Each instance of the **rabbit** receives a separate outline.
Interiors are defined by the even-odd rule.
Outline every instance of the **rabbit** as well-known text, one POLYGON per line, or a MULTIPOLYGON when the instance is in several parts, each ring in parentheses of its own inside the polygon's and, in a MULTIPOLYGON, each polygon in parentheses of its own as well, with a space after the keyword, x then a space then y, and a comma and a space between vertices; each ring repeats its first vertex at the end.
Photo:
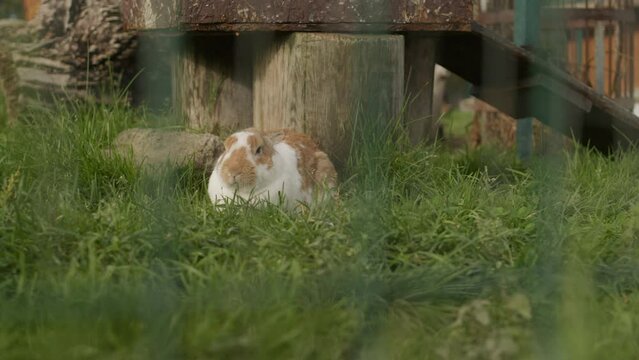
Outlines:
POLYGON ((262 132, 253 127, 230 135, 224 142, 225 151, 218 159, 209 180, 208 193, 214 205, 219 205, 236 197, 246 200, 265 200, 278 205, 283 198, 285 207, 295 210, 302 202, 311 205, 315 200, 326 199, 328 194, 332 194, 337 184, 337 174, 334 166, 326 154, 320 150, 314 141, 307 135, 288 129, 262 132))

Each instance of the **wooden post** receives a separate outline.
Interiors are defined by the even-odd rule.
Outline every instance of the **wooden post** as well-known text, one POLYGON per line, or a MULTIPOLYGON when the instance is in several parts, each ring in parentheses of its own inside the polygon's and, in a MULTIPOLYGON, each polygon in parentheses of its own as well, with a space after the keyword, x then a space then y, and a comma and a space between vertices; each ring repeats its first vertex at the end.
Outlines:
MULTIPOLYGON (((517 45, 532 48, 538 45, 539 38, 539 28, 540 6, 539 0, 515 0, 514 40, 517 45)), ((517 148, 518 155, 520 159, 525 161, 529 160, 532 154, 533 142, 533 118, 524 118, 517 121, 517 128, 516 132, 517 148)), ((527 100, 532 102, 532 99, 527 100)))
POLYGON ((416 36, 405 35, 405 62, 406 104, 405 118, 410 138, 413 143, 416 144, 424 140, 431 141, 435 140, 439 124, 438 119, 434 118, 435 114, 433 106, 434 77, 435 61, 435 40, 416 36))
POLYGON ((330 33, 293 33, 289 35, 275 37, 269 45, 257 52, 254 71, 254 125, 262 129, 290 127, 310 134, 329 155, 339 168, 346 163, 350 149, 353 121, 357 118, 359 127, 374 121, 389 122, 399 114, 403 99, 404 69, 404 37, 397 35, 354 35, 330 33))
POLYGON ((28 21, 33 19, 37 15, 40 5, 40 0, 23 0, 24 18, 28 21))
POLYGON ((181 109, 187 127, 214 133, 218 133, 223 130, 232 131, 252 126, 252 70, 250 44, 243 37, 232 35, 186 35, 179 55, 174 73, 174 101, 177 109, 181 109))

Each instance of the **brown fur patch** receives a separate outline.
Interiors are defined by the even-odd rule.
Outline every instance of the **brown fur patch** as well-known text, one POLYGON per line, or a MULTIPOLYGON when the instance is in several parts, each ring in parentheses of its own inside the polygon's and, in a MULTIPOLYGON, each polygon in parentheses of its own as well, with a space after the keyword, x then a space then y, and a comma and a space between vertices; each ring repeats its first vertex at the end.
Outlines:
POLYGON ((292 129, 281 129, 266 133, 265 136, 271 139, 275 142, 283 142, 294 148, 297 154, 298 159, 298 170, 302 177, 302 190, 306 191, 316 189, 316 187, 326 185, 330 187, 336 186, 337 180, 337 174, 333 165, 327 155, 321 151, 315 142, 307 135, 293 131, 292 129))
POLYGON ((334 166, 328 157, 327 154, 321 151, 316 151, 315 156, 317 165, 317 169, 315 175, 315 181, 320 184, 326 185, 330 188, 336 187, 337 183, 337 173, 334 166))
POLYGON ((272 144, 260 133, 257 130, 251 129, 248 130, 255 133, 249 136, 247 140, 254 158, 257 165, 265 165, 269 169, 273 166, 273 162, 272 158, 274 151, 272 144), (262 151, 257 155, 257 151, 260 146, 262 151))
POLYGON ((238 140, 234 135, 231 135, 225 140, 224 145, 225 149, 227 150, 231 148, 238 140))
MULTIPOLYGON (((256 183, 256 170, 254 166, 248 158, 248 155, 244 147, 240 147, 229 154, 222 164, 221 169, 221 175, 224 182, 231 186, 236 186, 239 188, 247 188, 254 187, 256 183)), ((227 151, 237 142, 237 138, 232 135, 225 140, 225 147, 227 151)))
POLYGON ((247 137, 247 141, 249 145, 250 149, 254 154, 255 152, 255 151, 260 144, 260 138, 259 134, 254 134, 247 137))

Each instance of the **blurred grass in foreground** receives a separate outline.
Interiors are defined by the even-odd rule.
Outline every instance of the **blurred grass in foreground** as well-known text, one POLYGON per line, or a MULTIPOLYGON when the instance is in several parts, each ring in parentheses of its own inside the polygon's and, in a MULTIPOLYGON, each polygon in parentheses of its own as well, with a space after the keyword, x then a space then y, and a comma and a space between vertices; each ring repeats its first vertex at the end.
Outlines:
POLYGON ((567 358, 634 359, 639 352, 639 267, 639 151, 605 157, 584 149, 563 156, 562 171, 548 172, 541 158, 527 170, 515 163, 511 155, 488 150, 454 154, 432 147, 409 147, 396 127, 360 128, 354 138, 359 145, 351 156, 349 179, 343 184, 341 201, 294 216, 272 206, 258 209, 235 204, 220 212, 213 211, 205 194, 206 177, 190 169, 170 169, 154 175, 144 174, 125 159, 109 159, 102 151, 122 128, 144 125, 144 116, 118 104, 108 107, 78 106, 27 115, 19 127, 0 130, 0 353, 3 359, 166 358, 253 358, 472 359, 545 358, 548 353, 567 358), (546 251, 540 248, 550 234, 559 241, 557 266, 544 273, 546 251), (550 281, 558 286, 539 286, 550 281))

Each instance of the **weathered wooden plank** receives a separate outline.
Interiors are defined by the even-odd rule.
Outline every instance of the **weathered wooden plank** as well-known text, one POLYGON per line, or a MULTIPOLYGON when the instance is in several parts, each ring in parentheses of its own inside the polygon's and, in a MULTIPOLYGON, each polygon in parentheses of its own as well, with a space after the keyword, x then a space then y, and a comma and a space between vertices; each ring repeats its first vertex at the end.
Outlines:
POLYGON ((71 66, 60 61, 42 57, 32 57, 24 56, 20 54, 14 54, 13 57, 14 62, 18 64, 23 63, 36 66, 40 66, 65 72, 71 71, 71 66))
POLYGON ((21 81, 20 80, 21 85, 31 82, 37 84, 44 84, 62 88, 64 88, 68 85, 71 78, 71 74, 56 74, 50 73, 45 70, 38 69, 32 68, 28 68, 18 67, 16 70, 17 74, 21 81))
POLYGON ((250 47, 251 38, 229 34, 222 36, 186 36, 177 62, 174 82, 177 107, 182 111, 187 127, 220 134, 220 130, 234 131, 251 126, 253 122, 252 93, 252 54, 250 47))
POLYGON ((178 15, 180 0, 122 0, 122 12, 124 23, 127 29, 132 30, 142 30, 147 29, 151 30, 166 29, 175 29, 178 25, 178 15))
POLYGON ((297 31, 406 31, 429 30, 470 30, 469 25, 473 17, 472 8, 472 0, 351 0, 347 1, 317 0, 182 0, 180 5, 177 0, 165 2, 160 0, 123 0, 123 6, 127 28, 139 30, 172 29, 191 31, 297 31), (176 10, 181 10, 180 16, 176 10))

